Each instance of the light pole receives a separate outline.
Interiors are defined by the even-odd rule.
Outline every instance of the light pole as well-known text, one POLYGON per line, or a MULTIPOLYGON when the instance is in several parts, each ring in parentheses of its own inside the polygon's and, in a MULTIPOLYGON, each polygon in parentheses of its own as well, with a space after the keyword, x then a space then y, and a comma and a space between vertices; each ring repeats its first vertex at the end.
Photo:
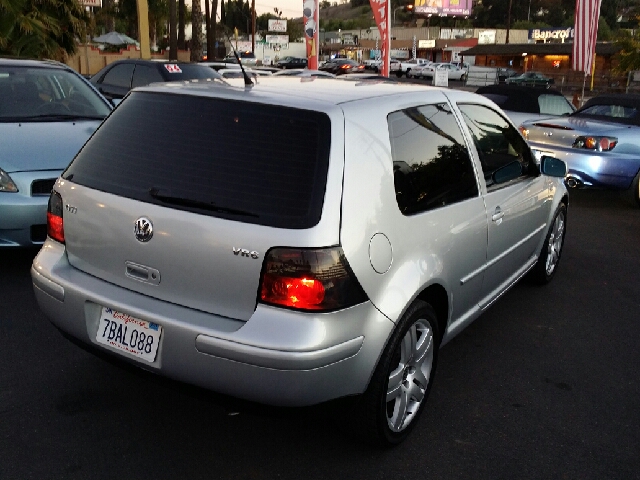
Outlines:
POLYGON ((399 6, 401 7, 396 7, 393 11, 393 19, 392 26, 395 27, 396 23, 396 11, 400 9, 404 9, 406 7, 404 6, 399 6))

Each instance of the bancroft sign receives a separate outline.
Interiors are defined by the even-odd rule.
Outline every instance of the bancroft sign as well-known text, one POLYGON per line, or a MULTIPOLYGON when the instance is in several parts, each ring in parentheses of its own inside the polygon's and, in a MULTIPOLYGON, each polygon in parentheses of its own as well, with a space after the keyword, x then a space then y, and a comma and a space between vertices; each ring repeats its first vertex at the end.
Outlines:
POLYGON ((568 27, 566 28, 558 28, 536 29, 529 30, 529 34, 528 38, 535 41, 544 40, 544 41, 551 40, 559 39, 563 42, 566 40, 573 40, 574 36, 574 27, 568 27))

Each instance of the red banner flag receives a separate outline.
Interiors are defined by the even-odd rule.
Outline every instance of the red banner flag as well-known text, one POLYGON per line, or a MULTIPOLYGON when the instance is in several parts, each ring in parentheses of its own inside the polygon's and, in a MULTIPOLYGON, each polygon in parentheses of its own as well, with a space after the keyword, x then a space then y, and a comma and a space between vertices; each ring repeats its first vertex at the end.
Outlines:
POLYGON ((596 43, 597 34, 601 3, 601 0, 576 0, 576 10, 574 32, 574 38, 572 58, 572 70, 585 72, 585 76, 591 73, 596 43))
POLYGON ((380 70, 381 75, 388 77, 389 75, 390 47, 390 20, 389 16, 390 8, 390 4, 389 0, 370 0, 370 4, 379 30, 381 41, 381 60, 382 62, 380 70))
POLYGON ((318 66, 319 30, 318 31, 319 17, 319 0, 303 0, 303 16, 307 57, 307 65, 309 69, 317 70, 318 66))

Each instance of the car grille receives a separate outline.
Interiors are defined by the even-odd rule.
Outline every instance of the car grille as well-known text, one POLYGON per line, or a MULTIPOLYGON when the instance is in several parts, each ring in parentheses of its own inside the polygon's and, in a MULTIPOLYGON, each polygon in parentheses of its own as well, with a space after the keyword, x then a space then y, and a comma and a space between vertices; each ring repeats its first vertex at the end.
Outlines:
POLYGON ((39 224, 37 225, 31 225, 30 230, 31 241, 34 243, 41 243, 45 241, 47 237, 47 224, 39 224))
POLYGON ((32 182, 31 187, 31 196, 42 195, 50 195, 52 189, 56 180, 55 178, 49 179, 36 180, 32 182))

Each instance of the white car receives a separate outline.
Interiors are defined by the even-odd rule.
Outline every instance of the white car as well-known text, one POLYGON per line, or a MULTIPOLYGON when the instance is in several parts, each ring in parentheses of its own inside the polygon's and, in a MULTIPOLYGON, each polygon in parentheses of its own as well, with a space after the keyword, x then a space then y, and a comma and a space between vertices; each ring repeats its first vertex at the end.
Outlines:
POLYGON ((415 58, 410 60, 401 61, 399 70, 396 73, 399 78, 403 73, 410 79, 414 74, 415 69, 432 63, 431 61, 423 58, 415 58))
POLYGON ((423 78, 432 78, 436 69, 447 69, 448 79, 453 80, 464 81, 467 75, 467 71, 458 67, 457 65, 449 63, 433 63, 423 68, 420 72, 420 76, 423 78))
POLYGON ((417 66, 411 70, 407 71, 406 78, 430 78, 433 76, 434 64, 430 62, 430 63, 417 66))

